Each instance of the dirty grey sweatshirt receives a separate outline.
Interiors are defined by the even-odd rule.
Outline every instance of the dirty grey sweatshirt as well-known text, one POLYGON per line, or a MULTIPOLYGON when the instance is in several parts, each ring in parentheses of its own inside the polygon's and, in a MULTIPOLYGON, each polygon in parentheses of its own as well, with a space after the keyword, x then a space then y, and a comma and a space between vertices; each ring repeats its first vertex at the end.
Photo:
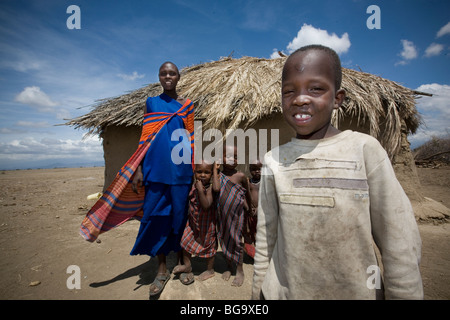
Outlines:
POLYGON ((288 143, 270 151, 265 155, 260 187, 252 295, 254 299, 260 298, 261 290, 265 299, 377 299, 384 293, 385 299, 423 299, 423 289, 419 266, 421 251, 421 240, 410 202, 397 179, 387 154, 377 140, 368 135, 348 130, 329 138, 318 140, 302 140, 294 138, 288 143), (382 260, 378 263, 373 244, 379 248, 382 260))

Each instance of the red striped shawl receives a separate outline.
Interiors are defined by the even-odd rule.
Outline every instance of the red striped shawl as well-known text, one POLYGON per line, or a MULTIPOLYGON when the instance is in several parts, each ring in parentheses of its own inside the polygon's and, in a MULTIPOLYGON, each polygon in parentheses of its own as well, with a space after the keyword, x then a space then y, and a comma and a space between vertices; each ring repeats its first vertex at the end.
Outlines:
POLYGON ((188 99, 185 104, 175 113, 168 113, 162 112, 148 113, 144 115, 143 128, 138 147, 136 151, 120 170, 111 184, 106 190, 101 197, 88 212, 81 225, 80 230, 81 235, 88 241, 93 242, 100 234, 120 225, 133 217, 139 219, 143 216, 142 206, 144 201, 145 191, 145 187, 141 186, 137 195, 132 189, 132 184, 134 173, 150 147, 154 138, 160 130, 173 116, 177 115, 181 117, 185 125, 185 129, 189 131, 191 144, 192 158, 192 165, 194 166, 193 158, 194 142, 194 104, 188 99))

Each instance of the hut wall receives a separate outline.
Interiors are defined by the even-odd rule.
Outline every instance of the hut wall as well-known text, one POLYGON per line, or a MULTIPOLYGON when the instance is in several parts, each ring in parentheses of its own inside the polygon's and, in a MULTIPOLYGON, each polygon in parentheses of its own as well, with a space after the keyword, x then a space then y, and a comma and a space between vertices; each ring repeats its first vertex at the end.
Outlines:
POLYGON ((141 126, 108 126, 104 131, 101 136, 103 139, 103 145, 105 165, 104 189, 106 189, 112 182, 120 169, 137 149, 138 144, 141 132, 141 126))
POLYGON ((420 182, 418 174, 413 155, 411 151, 410 144, 407 138, 407 129, 404 120, 402 120, 401 130, 402 134, 401 146, 399 151, 397 155, 395 155, 392 161, 394 170, 396 174, 397 178, 405 191, 410 201, 421 201, 425 198, 421 195, 420 188, 420 182))
MULTIPOLYGON (((120 169, 136 150, 141 132, 141 126, 108 126, 102 134, 105 165, 104 189, 106 189, 112 182, 120 169)), ((251 128, 254 129, 259 133, 261 129, 267 129, 267 140, 268 144, 267 151, 272 148, 270 142, 271 129, 278 129, 279 139, 279 145, 286 143, 295 136, 295 132, 288 126, 284 122, 283 116, 279 113, 263 119, 255 123, 251 128)), ((247 139, 245 152, 246 158, 246 164, 238 166, 238 169, 248 173, 249 152, 248 149, 248 141, 247 139)), ((205 141, 202 145, 203 150, 209 145, 210 141, 205 141)), ((249 128, 241 128, 245 131, 249 128)))
MULTIPOLYGON (((118 171, 134 152, 137 147, 141 132, 141 126, 110 126, 102 133, 105 164, 105 173, 104 190, 108 187, 115 177, 118 171)), ((420 201, 422 197, 417 189, 420 185, 417 172, 412 154, 407 137, 406 127, 403 124, 402 139, 402 146, 399 154, 394 157, 393 162, 393 167, 398 179, 411 201, 415 200, 420 201)), ((279 139, 279 146, 285 143, 295 136, 295 132, 284 121, 282 114, 275 114, 258 121, 250 127, 260 133, 259 129, 267 129, 267 133, 268 151, 273 147, 270 143, 271 129, 278 129, 279 139)), ((363 132, 368 134, 369 130, 367 127, 360 127, 356 125, 355 121, 344 120, 339 126, 340 131, 350 129, 356 131, 363 132)), ((249 144, 247 139, 246 145, 245 158, 246 164, 239 165, 238 169, 249 175, 248 165, 249 161, 249 144)), ((202 144, 203 150, 211 142, 207 141, 202 144)), ((245 132, 248 128, 241 128, 245 132)))
MULTIPOLYGON (((245 131, 250 129, 254 129, 258 134, 258 140, 257 155, 261 154, 258 158, 262 163, 262 158, 264 154, 264 150, 260 151, 259 147, 261 142, 260 134, 266 133, 265 141, 267 142, 267 148, 266 152, 270 150, 274 147, 284 144, 290 141, 296 135, 294 130, 290 126, 286 125, 283 115, 279 113, 277 113, 259 120, 255 123, 249 128, 240 128, 245 131), (278 141, 272 146, 271 140, 272 136, 276 137, 278 134, 278 141), (266 132, 261 130, 267 130, 266 132)), ((246 155, 245 164, 240 164, 237 169, 242 171, 249 175, 249 164, 252 159, 250 159, 250 153, 249 149, 250 145, 250 141, 247 140, 245 153, 246 155)))
POLYGON ((370 129, 368 123, 367 124, 367 125, 362 124, 358 124, 356 120, 351 118, 345 118, 340 122, 338 126, 337 126, 339 130, 343 131, 345 130, 349 130, 361 132, 366 134, 370 134, 370 129))

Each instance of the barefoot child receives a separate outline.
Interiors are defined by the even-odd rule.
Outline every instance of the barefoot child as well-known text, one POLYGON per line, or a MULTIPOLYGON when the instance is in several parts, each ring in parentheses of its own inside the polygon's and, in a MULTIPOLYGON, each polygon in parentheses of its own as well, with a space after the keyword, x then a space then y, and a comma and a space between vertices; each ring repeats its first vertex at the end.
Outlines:
POLYGON ((250 210, 246 211, 245 214, 244 229, 243 233, 244 241, 244 250, 250 257, 254 258, 255 250, 254 244, 255 242, 256 229, 257 221, 257 217, 258 197, 261 174, 262 163, 258 160, 256 160, 255 163, 250 164, 249 168, 251 176, 249 179, 249 190, 251 195, 252 201, 250 210))
POLYGON ((226 281, 230 278, 233 263, 237 265, 235 278, 232 283, 233 286, 241 286, 244 280, 243 261, 243 248, 241 240, 244 222, 244 206, 251 202, 251 196, 248 190, 248 182, 247 178, 243 172, 236 170, 237 164, 237 149, 233 146, 224 146, 223 163, 223 170, 219 173, 215 169, 213 173, 213 179, 219 182, 220 189, 215 191, 219 192, 217 216, 217 233, 221 246, 223 252, 227 260, 228 270, 222 276, 226 281))
POLYGON ((216 227, 215 218, 216 205, 214 199, 213 188, 210 182, 215 164, 208 164, 204 161, 200 164, 196 164, 194 172, 195 180, 189 195, 189 200, 188 219, 181 242, 183 250, 183 264, 179 264, 174 268, 173 273, 180 273, 180 281, 184 284, 188 285, 194 281, 194 276, 192 272, 191 255, 195 255, 201 258, 206 258, 207 270, 200 274, 198 278, 201 282, 214 276, 214 258, 217 250, 216 227))

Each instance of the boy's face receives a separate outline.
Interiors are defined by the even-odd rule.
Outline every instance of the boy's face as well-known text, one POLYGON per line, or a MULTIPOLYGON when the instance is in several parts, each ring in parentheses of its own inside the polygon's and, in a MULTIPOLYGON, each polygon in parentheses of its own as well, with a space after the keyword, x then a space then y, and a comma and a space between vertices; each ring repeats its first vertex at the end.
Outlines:
POLYGON ((259 161, 258 163, 249 165, 249 169, 250 173, 254 179, 260 179, 261 175, 261 171, 262 165, 259 161))
POLYGON ((195 169, 195 176, 196 180, 201 180, 203 184, 204 185, 208 184, 210 181, 212 175, 213 165, 208 164, 203 162, 204 163, 198 164, 196 164, 195 169))
POLYGON ((178 70, 176 66, 170 63, 166 63, 161 66, 161 67, 159 71, 159 80, 162 86, 165 91, 171 91, 175 89, 179 80, 179 74, 178 70))
POLYGON ((319 139, 326 138, 328 130, 331 126, 331 119, 333 110, 339 108, 342 103, 345 96, 345 91, 341 89, 337 91, 335 89, 335 76, 331 58, 324 52, 317 50, 309 50, 304 52, 300 52, 288 58, 283 69, 282 82, 282 103, 283 115, 288 124, 297 132, 297 138, 304 139, 319 139))
POLYGON ((237 167, 237 149, 235 146, 231 146, 225 145, 223 151, 223 166, 230 168, 233 168, 237 167))

